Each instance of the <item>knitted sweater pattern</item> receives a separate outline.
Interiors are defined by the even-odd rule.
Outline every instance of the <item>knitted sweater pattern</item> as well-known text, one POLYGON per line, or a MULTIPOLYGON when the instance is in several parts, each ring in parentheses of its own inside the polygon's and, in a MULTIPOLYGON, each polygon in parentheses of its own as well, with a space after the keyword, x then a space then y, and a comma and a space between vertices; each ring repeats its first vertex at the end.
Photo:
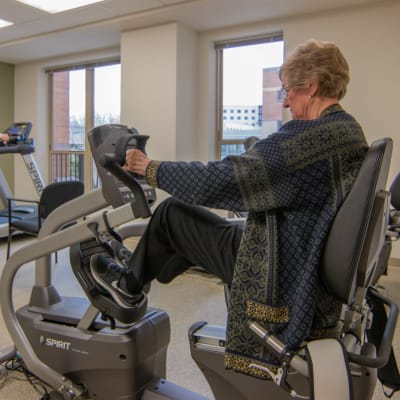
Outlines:
POLYGON ((357 122, 337 104, 325 110, 317 120, 293 120, 283 125, 279 131, 258 142, 246 153, 205 164, 198 162, 151 162, 146 173, 147 182, 186 202, 219 209, 249 211, 237 257, 231 291, 231 299, 228 315, 225 366, 230 369, 262 378, 268 377, 261 367, 277 362, 254 337, 247 327, 247 320, 255 320, 285 343, 291 349, 297 349, 310 334, 335 326, 342 306, 328 294, 319 279, 318 273, 322 253, 329 228, 341 204, 352 186, 368 147, 361 128, 357 122))

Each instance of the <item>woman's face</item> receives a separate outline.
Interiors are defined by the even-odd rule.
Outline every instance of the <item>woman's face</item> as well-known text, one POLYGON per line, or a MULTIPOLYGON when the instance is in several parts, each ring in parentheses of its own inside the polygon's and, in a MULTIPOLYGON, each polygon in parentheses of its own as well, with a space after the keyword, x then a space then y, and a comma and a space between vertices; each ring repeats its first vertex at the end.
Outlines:
POLYGON ((303 88, 299 89, 288 86, 286 78, 283 78, 283 89, 286 89, 287 95, 284 100, 283 105, 284 108, 290 108, 291 113, 293 119, 297 119, 306 120, 312 119, 310 112, 310 102, 311 98, 315 92, 313 85, 307 88, 303 88))

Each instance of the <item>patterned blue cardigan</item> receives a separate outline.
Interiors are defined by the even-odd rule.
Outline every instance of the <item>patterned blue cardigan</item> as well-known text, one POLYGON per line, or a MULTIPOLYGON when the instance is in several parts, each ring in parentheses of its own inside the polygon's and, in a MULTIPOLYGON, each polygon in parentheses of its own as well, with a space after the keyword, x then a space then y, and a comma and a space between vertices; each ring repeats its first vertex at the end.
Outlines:
POLYGON ((361 128, 357 122, 338 105, 328 107, 317 120, 293 120, 283 125, 279 131, 256 143, 247 153, 204 164, 199 162, 164 162, 152 161, 147 168, 146 175, 148 183, 163 190, 184 201, 209 207, 230 210, 245 210, 249 212, 237 258, 231 290, 231 301, 228 316, 225 364, 227 368, 258 377, 266 377, 266 373, 253 365, 267 366, 276 362, 254 338, 246 327, 246 321, 250 319, 258 321, 269 331, 274 333, 292 349, 297 348, 307 337, 335 325, 339 316, 341 305, 329 295, 319 279, 318 272, 324 243, 332 221, 356 177, 368 147, 361 128))

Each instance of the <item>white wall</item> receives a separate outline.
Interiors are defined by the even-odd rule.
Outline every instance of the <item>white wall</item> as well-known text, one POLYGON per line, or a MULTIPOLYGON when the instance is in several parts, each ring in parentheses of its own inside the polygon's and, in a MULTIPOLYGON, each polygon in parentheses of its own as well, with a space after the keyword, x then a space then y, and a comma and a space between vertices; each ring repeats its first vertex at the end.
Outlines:
POLYGON ((193 30, 178 24, 178 32, 177 43, 178 47, 177 70, 177 127, 176 136, 177 142, 176 151, 176 158, 179 160, 193 160, 196 156, 196 127, 197 123, 196 116, 196 104, 197 62, 198 35, 193 30))
POLYGON ((152 135, 147 148, 152 157, 156 159, 191 159, 195 156, 194 141, 196 127, 195 114, 196 50, 197 46, 197 36, 192 30, 175 23, 132 31, 123 33, 121 39, 121 66, 122 70, 121 111, 121 122, 138 129, 140 133, 152 135))
MULTIPOLYGON (((190 160, 195 158, 196 106, 195 98, 197 34, 188 28, 175 23, 152 27, 123 33, 121 37, 121 123, 135 127, 140 133, 151 135, 146 148, 153 159, 164 160, 190 160)), ((158 201, 163 200, 167 195, 159 190, 157 194, 158 201)))
MULTIPOLYGON (((326 40, 333 40, 340 46, 350 64, 351 72, 351 79, 347 96, 342 103, 361 123, 367 137, 370 141, 385 136, 392 136, 395 140, 394 155, 400 150, 400 132, 396 129, 398 102, 393 96, 400 89, 400 85, 396 78, 400 63, 400 52, 398 42, 400 35, 400 2, 387 2, 386 5, 366 7, 361 10, 354 9, 350 11, 327 15, 319 18, 306 18, 291 23, 285 30, 285 37, 288 47, 295 46, 298 42, 310 37, 316 37, 326 40)), ((394 172, 400 170, 400 159, 395 156, 392 165, 392 177, 394 172)))

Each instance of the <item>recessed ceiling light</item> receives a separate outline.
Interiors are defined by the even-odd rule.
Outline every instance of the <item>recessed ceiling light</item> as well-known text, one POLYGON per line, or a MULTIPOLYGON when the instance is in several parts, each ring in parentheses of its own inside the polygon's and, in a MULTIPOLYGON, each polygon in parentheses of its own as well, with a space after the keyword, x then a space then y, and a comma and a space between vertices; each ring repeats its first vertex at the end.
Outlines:
POLYGON ((42 10, 51 13, 56 13, 73 9, 77 8, 91 4, 100 2, 105 0, 16 0, 28 5, 42 10))
POLYGON ((15 24, 13 22, 5 21, 7 20, 0 19, 0 28, 1 28, 15 24))

